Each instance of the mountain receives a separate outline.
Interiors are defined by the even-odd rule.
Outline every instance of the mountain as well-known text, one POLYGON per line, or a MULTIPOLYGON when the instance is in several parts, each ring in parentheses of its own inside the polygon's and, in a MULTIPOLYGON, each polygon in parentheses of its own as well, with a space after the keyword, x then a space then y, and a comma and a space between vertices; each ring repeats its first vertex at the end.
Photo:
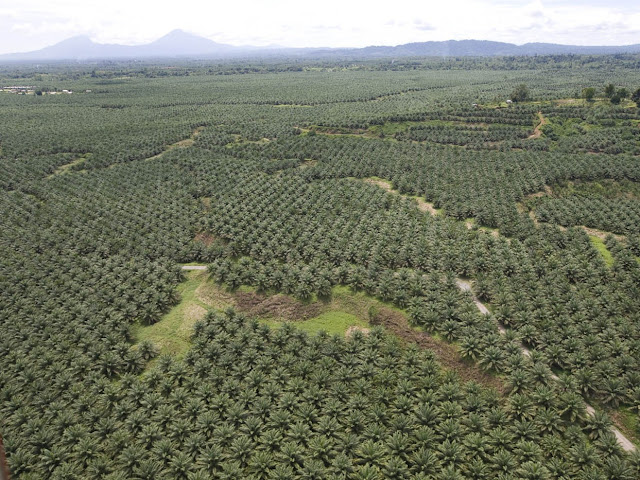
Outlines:
POLYGON ((438 41, 411 43, 395 46, 371 46, 359 49, 345 49, 333 50, 333 54, 339 53, 354 56, 361 56, 367 58, 429 56, 440 57, 455 56, 459 57, 466 56, 480 57, 485 56, 523 56, 561 54, 604 54, 627 53, 640 53, 640 44, 625 46, 580 46, 543 43, 528 43, 520 46, 508 43, 478 40, 447 41, 438 41))
POLYGON ((149 44, 138 47, 141 56, 155 57, 170 56, 206 56, 228 54, 238 50, 243 50, 239 47, 217 43, 211 40, 179 30, 174 30, 168 34, 149 44))
POLYGON ((45 60, 78 60, 120 58, 205 57, 225 57, 242 52, 243 48, 217 43, 208 39, 179 30, 175 30, 149 44, 134 46, 111 44, 101 44, 93 42, 88 36, 76 36, 40 50, 24 53, 0 55, 0 60, 18 61, 45 60))
POLYGON ((640 44, 624 46, 580 46, 545 43, 528 43, 520 46, 508 43, 476 40, 461 40, 437 41, 410 43, 396 46, 370 46, 362 48, 283 48, 271 46, 267 47, 240 47, 217 43, 211 40, 179 30, 175 30, 149 44, 134 46, 95 43, 87 36, 73 37, 48 47, 32 52, 0 55, 0 61, 85 60, 96 59, 189 57, 207 58, 260 57, 284 56, 318 58, 351 58, 356 59, 431 56, 441 57, 456 56, 509 56, 524 55, 640 53, 640 44))

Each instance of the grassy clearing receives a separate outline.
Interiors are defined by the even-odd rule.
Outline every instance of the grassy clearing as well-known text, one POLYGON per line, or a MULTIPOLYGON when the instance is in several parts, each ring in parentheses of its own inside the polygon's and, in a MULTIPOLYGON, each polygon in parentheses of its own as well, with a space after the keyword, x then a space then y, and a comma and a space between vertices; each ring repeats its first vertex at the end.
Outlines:
POLYGON ((208 275, 206 271, 189 271, 186 275, 186 281, 177 286, 181 301, 175 306, 155 324, 148 326, 137 324, 132 329, 132 336, 135 343, 146 340, 151 341, 158 349, 160 354, 170 354, 180 357, 188 350, 193 326, 196 321, 204 317, 209 307, 198 299, 195 292, 200 285, 206 281, 208 275))
MULTIPOLYGON (((463 378, 474 379, 501 390, 500 382, 484 373, 475 366, 460 358, 456 347, 435 336, 423 332, 410 326, 405 312, 389 303, 370 296, 363 292, 356 292, 345 286, 334 286, 330 298, 313 299, 303 302, 287 295, 277 294, 258 294, 254 287, 244 286, 232 292, 210 280, 206 271, 190 271, 186 276, 186 281, 178 286, 181 301, 156 324, 149 326, 135 326, 132 331, 134 342, 149 340, 158 348, 160 353, 182 357, 189 348, 193 325, 209 311, 222 310, 231 307, 254 318, 274 328, 278 328, 287 323, 312 335, 322 331, 332 335, 348 336, 355 330, 367 331, 371 323, 380 324, 391 334, 405 341, 415 343, 434 352, 444 368, 454 370, 463 378)), ((155 362, 151 362, 147 367, 152 367, 155 362)))
POLYGON ((589 237, 592 244, 601 255, 607 265, 607 266, 611 267, 614 262, 613 256, 607 248, 603 240, 596 236, 590 235, 589 237))
MULTIPOLYGON (((193 325, 205 316, 208 311, 215 310, 222 311, 230 306, 244 312, 243 295, 255 295, 256 289, 251 286, 242 286, 235 291, 231 292, 209 280, 207 271, 197 270, 186 272, 186 280, 177 287, 181 301, 176 305, 156 323, 148 326, 137 324, 132 327, 132 338, 135 344, 146 340, 152 342, 158 349, 160 354, 168 354, 180 357, 189 349, 193 325)), ((331 334, 344 335, 349 327, 368 327, 368 316, 371 305, 384 305, 384 303, 360 293, 353 293, 348 287, 335 287, 332 297, 321 301, 311 300, 319 306, 319 315, 306 320, 292 320, 279 316, 266 315, 259 320, 277 327, 287 322, 312 334, 323 330, 331 334)), ((289 296, 283 296, 290 303, 304 304, 289 296)), ((272 295, 265 296, 265 300, 274 299, 272 295)))
MULTIPOLYGON (((292 325, 311 334, 316 334, 323 330, 329 334, 344 336, 349 328, 355 326, 363 328, 369 328, 369 323, 349 313, 338 311, 328 311, 314 318, 300 322, 292 322, 292 325)), ((274 327, 281 327, 285 322, 280 321, 263 319, 262 322, 274 327)))
POLYGON ((218 284, 209 281, 201 284, 195 293, 198 301, 211 308, 219 310, 231 307, 255 317, 267 324, 278 327, 285 323, 290 323, 294 326, 310 333, 316 333, 322 330, 343 335, 349 327, 369 327, 369 314, 372 309, 378 309, 383 306, 389 309, 401 311, 391 305, 360 292, 353 292, 350 288, 343 286, 335 286, 330 297, 321 299, 315 297, 303 302, 291 296, 281 294, 259 295, 254 287, 243 285, 233 292, 218 284))

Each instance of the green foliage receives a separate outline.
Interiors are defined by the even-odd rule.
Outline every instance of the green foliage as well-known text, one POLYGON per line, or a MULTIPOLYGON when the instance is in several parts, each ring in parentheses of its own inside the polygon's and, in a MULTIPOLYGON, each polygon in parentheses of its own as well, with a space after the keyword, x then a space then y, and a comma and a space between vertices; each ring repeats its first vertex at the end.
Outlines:
POLYGON ((530 93, 529 89, 526 84, 519 84, 513 91, 510 95, 510 99, 514 102, 522 102, 530 99, 530 93))
POLYGON ((531 204, 535 206, 536 217, 541 221, 551 222, 566 226, 576 226, 583 225, 599 229, 608 232, 623 234, 633 234, 638 231, 637 227, 640 216, 640 184, 626 180, 620 182, 608 179, 595 182, 569 182, 553 186, 553 196, 543 196, 531 204))
POLYGON ((638 110, 571 98, 582 84, 637 83, 637 58, 552 57, 351 63, 176 64, 171 67, 135 63, 2 69, 3 80, 30 81, 92 94, 1 96, 0 209, 0 418, 12 476, 19 478, 625 478, 638 461, 621 453, 611 437, 608 417, 584 415, 582 396, 616 407, 637 408, 640 360, 640 299, 638 293, 638 110), (195 323, 189 343, 180 328, 200 277, 209 275, 249 301, 258 290, 272 302, 275 291, 326 302, 347 286, 357 294, 343 299, 345 306, 307 321, 308 329, 341 332, 357 318, 382 322, 390 304, 409 313, 418 345, 404 344, 380 328, 347 340, 332 335, 308 335, 286 323, 274 330, 230 310, 195 323), (509 390, 503 397, 442 369, 426 346, 435 342, 425 332, 456 344, 465 361, 506 378, 509 390), (499 108, 505 92, 523 80, 538 101, 499 108), (490 315, 480 314, 471 296, 456 286, 459 277, 471 278, 475 294, 490 307, 490 315), (582 225, 624 235, 593 244, 582 225), (179 263, 207 262, 210 271, 183 276, 179 263), (529 138, 539 111, 548 122, 540 138, 529 138), (362 180, 374 177, 390 182, 395 194, 362 180), (433 216, 410 197, 432 203, 443 214, 433 216), (353 305, 362 294, 379 300, 353 305), (521 353, 521 342, 532 351, 527 360, 521 353))
POLYGON ((590 102, 595 97, 596 91, 594 87, 587 87, 582 89, 582 98, 590 102))
POLYGON ((640 107, 640 88, 639 88, 635 90, 631 96, 631 100, 639 107, 640 107))
POLYGON ((605 96, 610 99, 615 95, 616 89, 615 85, 614 85, 610 83, 605 86, 604 91, 605 96))

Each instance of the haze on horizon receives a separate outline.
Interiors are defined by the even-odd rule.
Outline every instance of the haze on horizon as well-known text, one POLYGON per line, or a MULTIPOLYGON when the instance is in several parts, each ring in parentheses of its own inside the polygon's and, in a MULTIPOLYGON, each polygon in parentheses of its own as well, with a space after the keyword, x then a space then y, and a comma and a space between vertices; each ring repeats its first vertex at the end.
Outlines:
POLYGON ((167 9, 157 2, 116 0, 108 2, 89 2, 77 0, 33 0, 0 7, 0 54, 35 50, 77 35, 87 35, 96 42, 134 45, 148 43, 175 29, 181 29, 223 43, 238 45, 301 47, 361 47, 371 45, 395 45, 412 42, 471 39, 501 41, 518 44, 540 42, 580 45, 624 45, 640 43, 640 2, 629 0, 589 0, 578 2, 570 0, 449 0, 441 4, 412 0, 397 0, 393 2, 326 0, 321 4, 287 0, 239 0, 226 4, 198 0, 180 6, 176 3, 167 9))

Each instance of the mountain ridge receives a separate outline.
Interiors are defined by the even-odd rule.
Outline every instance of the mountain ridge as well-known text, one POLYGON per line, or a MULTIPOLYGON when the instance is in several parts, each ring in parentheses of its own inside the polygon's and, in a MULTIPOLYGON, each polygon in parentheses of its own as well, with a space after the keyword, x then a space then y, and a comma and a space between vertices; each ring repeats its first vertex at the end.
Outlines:
POLYGON ((424 56, 446 57, 455 56, 487 57, 494 56, 524 56, 558 54, 597 54, 640 53, 640 44, 620 46, 583 46, 536 42, 519 45, 488 40, 457 40, 414 42, 393 46, 375 45, 359 48, 317 48, 235 46, 216 42, 207 38, 176 29, 154 41, 141 45, 104 44, 93 42, 88 35, 74 36, 52 45, 35 51, 0 55, 0 61, 40 61, 114 59, 195 57, 206 58, 226 58, 256 56, 275 56, 360 58, 364 59, 371 58, 424 56))

